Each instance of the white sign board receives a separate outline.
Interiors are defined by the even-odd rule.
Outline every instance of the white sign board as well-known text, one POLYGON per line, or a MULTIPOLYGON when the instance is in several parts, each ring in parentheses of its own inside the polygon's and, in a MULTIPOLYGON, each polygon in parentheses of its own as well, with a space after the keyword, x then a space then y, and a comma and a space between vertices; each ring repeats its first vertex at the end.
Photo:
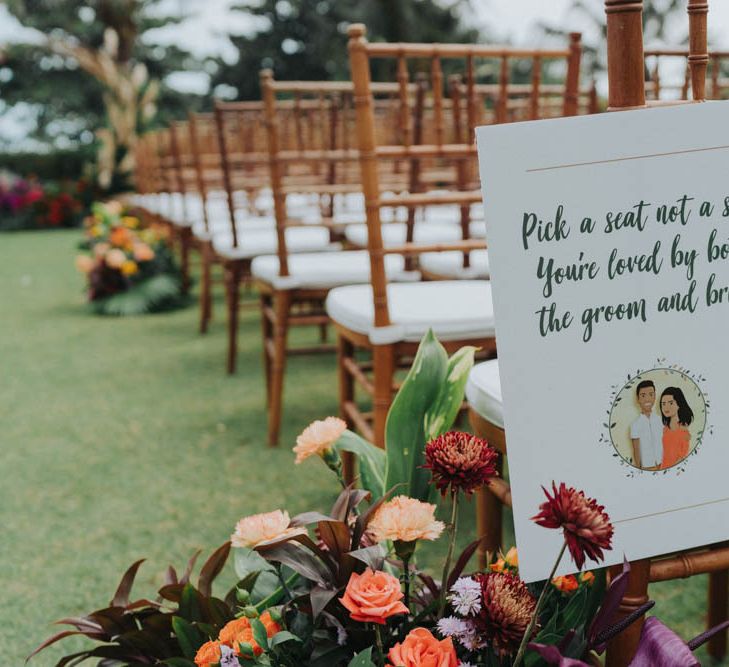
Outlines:
MULTIPOLYGON (((521 576, 528 582, 546 578, 561 544, 561 532, 540 528, 530 520, 544 499, 541 487, 564 481, 603 503, 615 526, 614 549, 607 553, 606 565, 652 556, 729 539, 729 355, 726 342, 729 336, 729 102, 709 103, 483 127, 476 131, 483 188, 507 445, 521 576)), ((561 571, 575 570, 567 557, 561 571)))

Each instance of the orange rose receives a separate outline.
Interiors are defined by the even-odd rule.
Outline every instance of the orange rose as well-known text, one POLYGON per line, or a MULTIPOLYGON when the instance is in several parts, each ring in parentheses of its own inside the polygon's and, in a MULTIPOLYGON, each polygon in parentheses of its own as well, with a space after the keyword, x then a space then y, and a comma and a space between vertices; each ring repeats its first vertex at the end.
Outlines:
POLYGON ((552 581, 553 585, 559 590, 564 593, 569 593, 574 591, 579 587, 579 583, 574 575, 568 575, 564 576, 555 577, 552 581))
MULTIPOLYGON (((226 624, 221 630, 219 634, 219 642, 235 650, 236 654, 240 655, 239 643, 248 643, 252 648, 254 655, 257 656, 263 652, 261 647, 256 643, 253 637, 253 632, 250 621, 247 617, 241 617, 226 624)), ((269 612, 265 612, 258 618, 264 626, 268 637, 270 638, 281 631, 281 627, 272 619, 269 612)))
POLYGON ((195 657, 194 662, 197 667, 213 667, 219 664, 221 657, 220 643, 216 641, 208 641, 199 648, 195 657))
POLYGON ((388 657, 389 662, 387 667, 457 667, 459 662, 451 637, 439 641, 426 628, 415 628, 410 632, 402 643, 398 643, 389 650, 388 657))
POLYGON ((340 601, 344 607, 348 609, 352 620, 385 624, 387 618, 397 614, 408 613, 409 609, 400 601, 403 597, 399 580, 393 576, 381 571, 373 571, 368 568, 360 575, 352 573, 344 594, 340 601))
POLYGON ((580 578, 582 583, 588 585, 592 585, 595 579, 595 575, 590 571, 586 571, 581 574, 580 578))

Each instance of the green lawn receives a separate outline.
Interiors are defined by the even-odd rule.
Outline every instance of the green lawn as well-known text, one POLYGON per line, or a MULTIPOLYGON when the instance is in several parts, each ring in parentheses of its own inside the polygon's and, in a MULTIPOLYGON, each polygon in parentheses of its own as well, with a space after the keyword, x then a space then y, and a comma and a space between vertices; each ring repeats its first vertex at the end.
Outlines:
MULTIPOLYGON (((285 506, 292 514, 307 509, 327 509, 336 490, 324 467, 313 461, 295 468, 290 448, 297 433, 313 418, 337 413, 333 357, 291 359, 281 448, 265 448, 265 420, 258 317, 254 307, 243 311, 238 375, 231 378, 223 373, 225 334, 221 303, 208 336, 196 334, 196 309, 140 318, 104 319, 89 315, 83 304, 82 278, 72 269, 78 232, 12 234, 0 235, 0 414, 3 426, 0 477, 0 652, 5 666, 19 666, 33 647, 52 632, 51 620, 96 609, 109 601, 121 572, 136 558, 147 557, 138 579, 137 593, 150 594, 163 568, 170 562, 180 566, 197 547, 210 551, 227 539, 238 517, 285 506)), ((705 579, 700 577, 654 587, 658 614, 687 637, 702 630, 705 579)), ((41 654, 30 664, 53 665, 63 651, 57 649, 41 654)), ((72 639, 63 646, 68 651, 78 646, 72 639)))

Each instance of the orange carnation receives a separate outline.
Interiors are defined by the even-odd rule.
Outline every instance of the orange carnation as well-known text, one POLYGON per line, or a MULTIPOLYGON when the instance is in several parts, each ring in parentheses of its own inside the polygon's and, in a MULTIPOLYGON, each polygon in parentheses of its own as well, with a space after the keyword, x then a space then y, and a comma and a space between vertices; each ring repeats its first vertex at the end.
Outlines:
MULTIPOLYGON (((219 642, 235 650, 236 655, 240 655, 240 651, 239 644, 246 643, 251 646, 255 656, 260 655, 263 651, 253 638, 253 632, 250 621, 247 617, 241 617, 226 624, 221 630, 219 634, 219 642)), ((270 638, 281 631, 281 627, 272 619, 269 612, 265 612, 258 618, 264 626, 268 637, 270 638)))
POLYGON ((194 662, 197 667, 213 667, 219 664, 221 657, 220 643, 217 641, 208 641, 199 648, 195 657, 194 662))
POLYGON ((389 662, 387 667, 457 667, 459 662, 451 637, 439 641, 426 628, 414 628, 406 637, 402 643, 398 643, 389 650, 388 657, 389 662))
POLYGON ((385 624, 387 619, 391 616, 409 612, 409 610, 401 601, 403 597, 399 580, 390 574, 380 571, 374 571, 368 568, 360 575, 352 573, 344 594, 340 601, 344 607, 348 609, 353 620, 358 621, 385 624))

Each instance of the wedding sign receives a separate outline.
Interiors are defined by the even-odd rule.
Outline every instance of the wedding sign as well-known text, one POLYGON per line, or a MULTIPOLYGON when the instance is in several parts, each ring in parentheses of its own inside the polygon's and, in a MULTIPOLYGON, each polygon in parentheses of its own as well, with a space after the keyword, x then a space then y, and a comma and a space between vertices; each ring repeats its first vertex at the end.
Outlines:
MULTIPOLYGON (((729 354, 725 351, 729 327, 729 102, 708 103, 484 127, 477 129, 512 494, 521 575, 527 582, 546 578, 562 535, 536 526, 530 519, 553 480, 577 487, 604 504, 615 526, 614 549, 607 554, 606 564, 643 558, 729 539, 729 354)), ((575 569, 564 559, 562 572, 575 569)))

